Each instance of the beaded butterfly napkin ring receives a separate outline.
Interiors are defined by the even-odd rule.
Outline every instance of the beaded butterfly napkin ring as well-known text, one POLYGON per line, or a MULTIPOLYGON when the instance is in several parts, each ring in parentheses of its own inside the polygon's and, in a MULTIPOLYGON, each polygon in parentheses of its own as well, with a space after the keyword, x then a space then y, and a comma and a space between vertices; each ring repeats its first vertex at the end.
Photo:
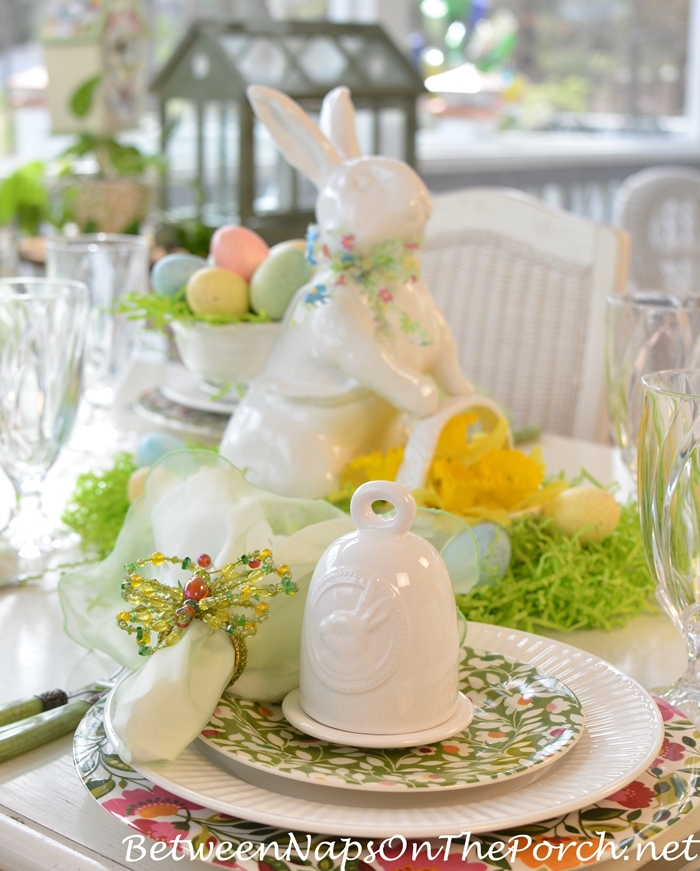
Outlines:
POLYGON ((194 619, 200 619, 212 628, 225 631, 231 639, 236 655, 234 671, 228 686, 232 685, 244 671, 247 661, 246 638, 256 634, 258 625, 269 617, 269 606, 263 599, 282 594, 292 596, 299 590, 294 582, 288 565, 275 566, 271 550, 263 549, 243 556, 217 570, 208 554, 201 554, 195 562, 189 558, 167 557, 159 552, 125 565, 127 575, 122 583, 122 598, 134 607, 117 615, 117 626, 130 634, 135 634, 140 656, 150 656, 158 650, 176 644, 194 619), (178 565, 184 570, 192 570, 192 575, 183 586, 171 586, 152 579, 143 578, 138 570, 149 563, 157 567, 166 562, 178 565), (237 609, 247 609, 250 613, 234 613, 237 609), (264 582, 275 574, 279 580, 264 582), (157 639, 153 645, 150 640, 155 632, 157 639))

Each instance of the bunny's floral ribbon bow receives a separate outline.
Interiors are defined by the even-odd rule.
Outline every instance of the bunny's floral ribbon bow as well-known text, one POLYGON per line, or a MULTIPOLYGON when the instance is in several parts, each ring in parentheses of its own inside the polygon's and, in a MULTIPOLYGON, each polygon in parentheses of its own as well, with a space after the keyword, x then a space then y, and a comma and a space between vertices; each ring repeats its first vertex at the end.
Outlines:
POLYGON ((431 344, 427 330, 417 321, 411 318, 396 301, 393 286, 420 280, 420 263, 417 255, 421 245, 420 241, 407 239, 388 239, 374 246, 368 254, 360 254, 355 247, 355 235, 339 233, 338 244, 332 251, 326 243, 321 242, 318 225, 309 225, 306 240, 306 259, 316 271, 316 278, 312 287, 305 295, 304 303, 310 307, 326 303, 338 287, 359 286, 363 297, 370 307, 378 332, 388 337, 393 336, 393 329, 389 317, 390 312, 394 315, 401 333, 414 339, 422 346, 431 344), (331 281, 327 280, 328 271, 336 275, 331 281))

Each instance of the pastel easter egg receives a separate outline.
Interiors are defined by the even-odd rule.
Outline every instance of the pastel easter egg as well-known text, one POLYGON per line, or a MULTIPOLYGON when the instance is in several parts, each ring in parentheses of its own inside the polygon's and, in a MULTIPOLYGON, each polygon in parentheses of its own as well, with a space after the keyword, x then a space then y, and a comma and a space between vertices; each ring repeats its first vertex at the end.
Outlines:
POLYGON ((257 312, 264 312, 274 320, 281 320, 296 291, 310 280, 313 271, 305 257, 304 252, 293 244, 285 242, 271 248, 268 256, 257 268, 250 282, 250 307, 257 312))
POLYGON ((453 538, 441 551, 441 556, 449 572, 455 594, 462 595, 466 594, 479 583, 479 571, 475 569, 475 539, 470 530, 465 530, 453 538))
POLYGON ((236 274, 225 269, 216 267, 206 267, 194 273, 190 278, 187 285, 186 298, 191 310, 198 315, 241 316, 249 311, 249 296, 247 283, 236 274))
POLYGON ((206 261, 200 257, 189 254, 174 253, 162 257, 153 267, 151 274, 151 281, 154 292, 160 297, 172 297, 185 286, 192 274, 206 265, 206 261))
POLYGON ((620 516, 620 506, 612 495, 604 490, 591 487, 578 487, 565 490, 543 508, 543 516, 552 518, 554 527, 569 537, 579 534, 579 540, 583 545, 601 541, 610 535, 617 526, 620 516))
POLYGON ((506 531, 499 525, 493 523, 483 522, 472 527, 472 531, 476 537, 479 549, 479 584, 494 584, 504 576, 508 569, 511 559, 511 543, 506 531))
POLYGON ((150 432, 143 435, 138 441, 135 459, 136 464, 139 468, 152 465, 164 455, 173 451, 185 449, 185 445, 183 441, 176 436, 160 432, 150 432))
POLYGON ((135 470, 129 477, 127 485, 127 496, 129 504, 132 504, 134 501, 145 493, 145 483, 147 474, 150 470, 150 466, 144 466, 135 470))
POLYGON ((210 248, 211 254, 217 267, 229 270, 242 278, 245 282, 249 282, 256 269, 267 256, 269 248, 266 242, 255 232, 245 227, 233 225, 224 225, 216 230, 212 237, 210 248))
POLYGON ((293 248, 303 253, 305 253, 307 249, 307 243, 305 239, 291 239, 277 244, 270 249, 270 253, 273 251, 280 251, 289 248, 293 248))

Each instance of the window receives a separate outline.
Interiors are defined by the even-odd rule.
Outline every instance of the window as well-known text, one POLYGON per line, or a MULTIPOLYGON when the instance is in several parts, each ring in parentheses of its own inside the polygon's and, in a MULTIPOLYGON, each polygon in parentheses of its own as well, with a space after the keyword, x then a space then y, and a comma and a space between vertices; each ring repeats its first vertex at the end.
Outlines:
POLYGON ((423 44, 419 53, 428 76, 427 85, 444 101, 433 108, 481 117, 490 112, 500 128, 547 130, 612 131, 620 133, 686 133, 692 129, 691 106, 694 92, 690 78, 695 73, 688 61, 689 34, 695 0, 506 0, 450 2, 443 0, 421 0, 420 5, 423 44))

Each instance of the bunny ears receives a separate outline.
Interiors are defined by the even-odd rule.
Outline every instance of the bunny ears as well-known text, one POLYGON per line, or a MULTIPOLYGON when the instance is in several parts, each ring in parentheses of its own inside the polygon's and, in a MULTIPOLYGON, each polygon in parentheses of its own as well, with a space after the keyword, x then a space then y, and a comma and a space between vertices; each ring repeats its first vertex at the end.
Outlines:
POLYGON ((361 156, 361 151, 356 133, 355 110, 348 87, 340 86, 329 92, 323 100, 320 118, 320 130, 333 145, 344 160, 355 158, 361 156))
POLYGON ((248 86, 247 94, 256 115, 268 130, 284 156, 291 165, 306 175, 319 189, 335 167, 346 160, 362 156, 355 130, 355 113, 348 87, 338 87, 327 94, 323 101, 319 128, 297 103, 282 92, 260 85, 248 86))

